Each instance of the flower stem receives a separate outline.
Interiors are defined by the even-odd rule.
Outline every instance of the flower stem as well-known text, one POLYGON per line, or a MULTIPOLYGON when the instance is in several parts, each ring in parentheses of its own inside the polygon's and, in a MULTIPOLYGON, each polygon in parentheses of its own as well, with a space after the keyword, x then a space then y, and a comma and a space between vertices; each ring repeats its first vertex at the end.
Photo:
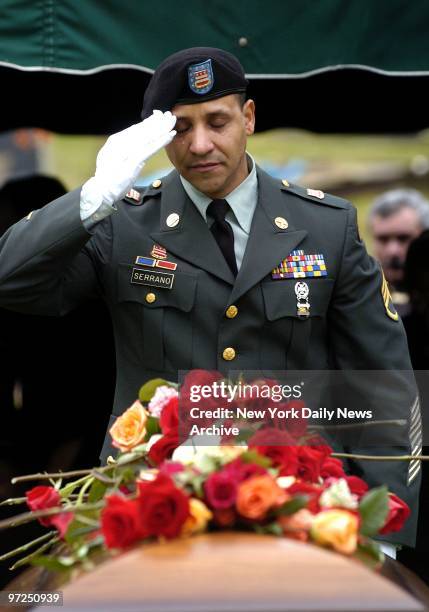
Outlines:
POLYGON ((53 544, 59 541, 58 535, 57 535, 51 539, 47 542, 31 553, 15 562, 9 569, 12 571, 23 565, 28 563, 30 561, 35 557, 36 557, 49 548, 53 544))
POLYGON ((0 561, 3 561, 16 555, 27 550, 33 546, 41 543, 46 541, 54 536, 57 537, 57 533, 55 530, 47 533, 33 540, 10 551, 0 556, 0 561))
MULTIPOLYGON (((60 478, 73 478, 71 477, 90 475, 93 471, 94 468, 89 469, 76 470, 67 472, 47 473, 38 473, 26 475, 15 477, 11 480, 12 484, 26 481, 43 479, 60 478)), ((101 472, 111 470, 113 466, 112 465, 99 467, 96 469, 101 472)))
POLYGON ((421 455, 365 455, 361 454, 339 453, 334 453, 330 456, 338 458, 349 458, 363 460, 369 460, 392 461, 413 461, 411 460, 427 461, 429 460, 429 456, 421 455))
POLYGON ((13 517, 0 521, 0 530, 29 522, 36 519, 68 512, 73 512, 100 509, 104 507, 105 503, 103 500, 92 504, 87 503, 76 505, 70 505, 46 509, 46 510, 31 511, 17 515, 13 517))
POLYGON ((14 505, 18 505, 26 502, 26 497, 20 497, 18 498, 9 498, 1 502, 0 501, 0 506, 14 505))
POLYGON ((80 478, 77 480, 69 483, 62 488, 59 492, 61 496, 61 497, 66 498, 73 492, 75 488, 81 485, 85 486, 87 482, 93 480, 89 475, 85 475, 84 477, 80 478))
POLYGON ((83 485, 80 490, 78 496, 76 503, 77 505, 81 505, 83 501, 84 496, 89 487, 94 483, 95 477, 90 477, 83 485))

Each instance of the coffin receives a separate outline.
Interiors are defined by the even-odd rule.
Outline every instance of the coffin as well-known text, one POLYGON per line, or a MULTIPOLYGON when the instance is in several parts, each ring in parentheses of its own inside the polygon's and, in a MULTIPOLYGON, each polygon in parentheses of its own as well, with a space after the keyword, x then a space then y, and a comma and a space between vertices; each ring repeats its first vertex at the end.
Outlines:
MULTIPOLYGON (((222 532, 166 542, 142 545, 105 562, 89 573, 81 575, 62 589, 64 601, 62 612, 80 611, 127 612, 258 612, 312 610, 370 611, 411 611, 424 610, 425 606, 411 594, 388 579, 358 563, 336 553, 297 541, 256 534, 222 532)), ((36 610, 52 611, 52 607, 40 607, 36 610)))

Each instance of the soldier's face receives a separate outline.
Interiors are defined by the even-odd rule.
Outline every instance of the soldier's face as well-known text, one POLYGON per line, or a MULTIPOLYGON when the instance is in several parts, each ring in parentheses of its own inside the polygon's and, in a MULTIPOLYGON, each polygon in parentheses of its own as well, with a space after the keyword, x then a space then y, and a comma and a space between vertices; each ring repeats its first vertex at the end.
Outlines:
POLYGON ((166 148, 169 159, 181 175, 200 191, 214 199, 225 197, 246 178, 248 171, 245 152, 247 139, 254 131, 255 117, 253 100, 249 100, 242 106, 236 93, 218 99, 196 104, 177 105, 171 110, 177 118, 176 127, 177 134, 173 140, 166 148))
POLYGON ((403 270, 408 249, 411 241, 420 235, 422 228, 417 213, 409 207, 405 207, 387 217, 383 217, 376 215, 372 220, 370 228, 373 236, 373 248, 375 257, 380 261, 387 280, 393 284, 400 283, 403 279, 403 270))

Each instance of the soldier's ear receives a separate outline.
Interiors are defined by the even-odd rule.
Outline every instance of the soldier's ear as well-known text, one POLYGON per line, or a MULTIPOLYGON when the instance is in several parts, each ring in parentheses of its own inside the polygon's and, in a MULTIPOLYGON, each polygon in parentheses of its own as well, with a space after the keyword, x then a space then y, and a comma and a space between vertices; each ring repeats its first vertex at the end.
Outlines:
POLYGON ((246 134, 249 136, 254 133, 255 125, 255 104, 253 100, 249 99, 245 103, 242 110, 245 120, 245 124, 246 134))

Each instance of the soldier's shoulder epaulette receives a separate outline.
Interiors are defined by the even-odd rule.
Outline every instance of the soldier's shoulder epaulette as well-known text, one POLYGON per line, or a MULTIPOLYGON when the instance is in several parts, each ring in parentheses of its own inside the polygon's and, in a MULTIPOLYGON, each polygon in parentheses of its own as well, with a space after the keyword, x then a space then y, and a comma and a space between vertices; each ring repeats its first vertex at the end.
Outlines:
POLYGON ((281 188, 282 190, 313 202, 338 208, 346 209, 350 208, 350 203, 344 199, 322 191, 317 189, 305 188, 291 183, 285 179, 281 181, 281 188))
POLYGON ((136 206, 139 206, 143 204, 147 198, 149 198, 160 193, 160 188, 162 185, 162 181, 159 179, 155 179, 150 185, 144 186, 135 186, 124 196, 123 200, 129 204, 136 206))

